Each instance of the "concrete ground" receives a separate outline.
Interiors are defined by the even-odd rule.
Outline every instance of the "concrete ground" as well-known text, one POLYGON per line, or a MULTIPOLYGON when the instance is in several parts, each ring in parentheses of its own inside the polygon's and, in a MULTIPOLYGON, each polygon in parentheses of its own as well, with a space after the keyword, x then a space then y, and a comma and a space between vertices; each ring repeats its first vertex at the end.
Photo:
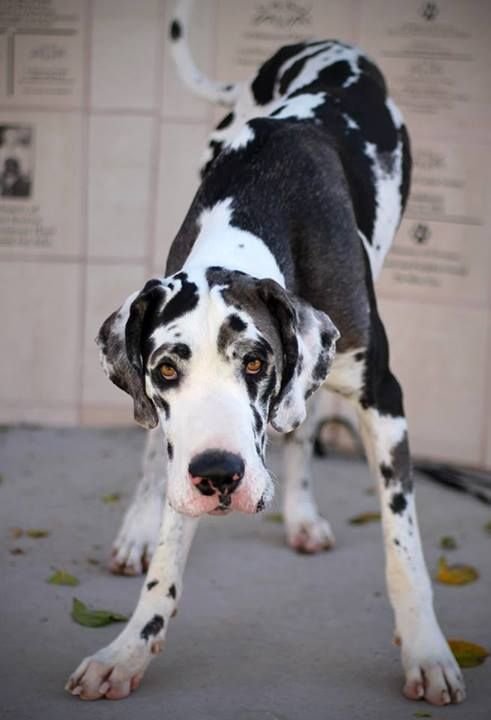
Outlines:
MULTIPOLYGON (((477 720, 491 717, 491 659, 481 667, 465 671, 470 698, 461 706, 440 709, 406 700, 400 694, 402 678, 397 649, 391 643, 392 617, 384 589, 382 548, 379 524, 354 527, 346 521, 355 514, 376 508, 376 498, 366 493, 371 483, 365 463, 343 460, 315 461, 315 478, 320 507, 330 520, 337 537, 337 549, 316 557, 297 556, 284 545, 282 527, 263 516, 205 518, 193 545, 179 614, 171 627, 165 651, 151 666, 139 691, 123 702, 82 703, 63 691, 64 682, 83 657, 111 640, 121 626, 91 629, 74 624, 69 615, 74 595, 90 605, 129 614, 134 606, 142 580, 108 575, 103 564, 138 473, 144 432, 134 429, 100 431, 13 429, 0 433, 1 592, 0 597, 0 718, 16 720, 46 720, 90 718, 198 720, 357 720, 413 718, 426 711, 435 720, 477 720), (77 588, 52 586, 45 579, 57 568, 63 568, 81 579, 77 588), (49 529, 47 538, 11 537, 12 527, 49 529), (105 505, 101 496, 121 492, 122 501, 105 505)), ((491 520, 491 511, 471 498, 454 493, 419 478, 417 495, 427 560, 433 573, 439 554, 438 542, 442 535, 454 535, 460 547, 446 555, 454 562, 472 562, 482 573, 478 582, 464 587, 435 586, 437 613, 447 635, 491 646, 491 538, 484 533, 483 524, 491 520)), ((277 457, 271 458, 278 471, 277 457)))

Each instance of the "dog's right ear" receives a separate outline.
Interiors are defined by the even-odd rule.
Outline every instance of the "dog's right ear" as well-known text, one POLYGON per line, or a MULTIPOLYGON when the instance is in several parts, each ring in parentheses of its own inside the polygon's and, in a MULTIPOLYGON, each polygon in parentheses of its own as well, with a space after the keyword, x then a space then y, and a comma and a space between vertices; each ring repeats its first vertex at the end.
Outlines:
POLYGON ((114 384, 131 396, 134 402, 134 415, 136 422, 148 429, 158 426, 158 415, 152 401, 145 392, 145 374, 142 358, 142 331, 145 325, 145 321, 156 308, 164 303, 166 291, 162 282, 157 279, 148 281, 142 291, 133 293, 120 308, 106 319, 100 329, 96 342, 100 349, 101 364, 106 374, 114 384))

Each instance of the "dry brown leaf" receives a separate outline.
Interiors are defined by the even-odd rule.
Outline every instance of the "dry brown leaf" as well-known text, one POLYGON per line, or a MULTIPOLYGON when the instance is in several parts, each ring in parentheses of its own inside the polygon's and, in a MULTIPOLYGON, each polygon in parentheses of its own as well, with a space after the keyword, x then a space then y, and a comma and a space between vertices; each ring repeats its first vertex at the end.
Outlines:
POLYGON ((449 639, 448 642, 451 649, 460 667, 465 668, 475 667, 482 664, 490 654, 487 649, 477 644, 462 640, 453 639, 449 639))
POLYGON ((479 572, 473 566, 467 565, 448 565, 445 558, 441 557, 438 562, 437 572, 434 579, 443 584, 454 585, 464 585, 476 581, 479 577, 479 572))
POLYGON ((24 532, 23 528, 17 527, 11 527, 9 531, 10 537, 13 539, 17 539, 23 536, 24 532))
POLYGON ((374 522, 379 522, 381 518, 380 512, 364 512, 352 517, 348 519, 349 524, 354 525, 362 525, 374 522))
POLYGON ((23 548, 19 547, 14 547, 9 550, 10 554, 15 555, 22 555, 26 554, 26 552, 23 548))
POLYGON ((456 540, 453 536, 442 536, 439 543, 441 549, 448 550, 453 550, 458 548, 458 544, 456 540))

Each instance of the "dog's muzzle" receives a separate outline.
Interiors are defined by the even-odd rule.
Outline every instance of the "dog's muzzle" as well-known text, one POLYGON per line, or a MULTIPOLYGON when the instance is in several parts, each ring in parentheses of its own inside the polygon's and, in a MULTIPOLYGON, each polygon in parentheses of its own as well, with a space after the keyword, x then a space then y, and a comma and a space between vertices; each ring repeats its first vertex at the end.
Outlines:
POLYGON ((231 507, 232 494, 239 486, 244 475, 245 468, 243 459, 239 455, 218 449, 211 449, 197 455, 190 462, 188 470, 193 484, 201 494, 208 497, 217 496, 218 501, 216 510, 224 512, 231 507))

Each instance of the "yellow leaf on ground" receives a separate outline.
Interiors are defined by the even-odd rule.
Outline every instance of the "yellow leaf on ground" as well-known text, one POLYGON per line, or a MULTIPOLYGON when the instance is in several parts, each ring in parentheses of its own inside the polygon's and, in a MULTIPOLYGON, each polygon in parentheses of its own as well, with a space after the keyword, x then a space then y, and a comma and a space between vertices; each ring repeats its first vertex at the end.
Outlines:
POLYGON ((270 522, 279 524, 283 522, 283 517, 282 513, 267 513, 264 515, 264 519, 270 522))
POLYGON ((465 668, 475 667, 482 664, 490 654, 487 649, 477 644, 462 640, 453 640, 451 639, 447 641, 460 667, 465 668))
POLYGON ((48 583, 57 585, 72 586, 78 586, 79 582, 78 578, 63 570, 56 570, 47 580, 48 583))
POLYGON ((441 557, 438 562, 437 572, 434 579, 443 584, 454 585, 464 585, 476 581, 479 577, 479 573, 473 566, 467 565, 448 565, 445 558, 441 557))
POLYGON ((29 529, 26 531, 26 535, 31 538, 37 539, 42 538, 49 536, 50 532, 49 530, 41 529, 29 529))
POLYGON ((106 504, 109 504, 118 502, 121 498, 121 494, 117 492, 113 492, 115 493, 110 493, 105 495, 101 497, 102 501, 106 504))
POLYGON ((379 522, 381 518, 380 512, 364 512, 352 517, 348 519, 349 524, 354 525, 362 525, 373 522, 379 522))

